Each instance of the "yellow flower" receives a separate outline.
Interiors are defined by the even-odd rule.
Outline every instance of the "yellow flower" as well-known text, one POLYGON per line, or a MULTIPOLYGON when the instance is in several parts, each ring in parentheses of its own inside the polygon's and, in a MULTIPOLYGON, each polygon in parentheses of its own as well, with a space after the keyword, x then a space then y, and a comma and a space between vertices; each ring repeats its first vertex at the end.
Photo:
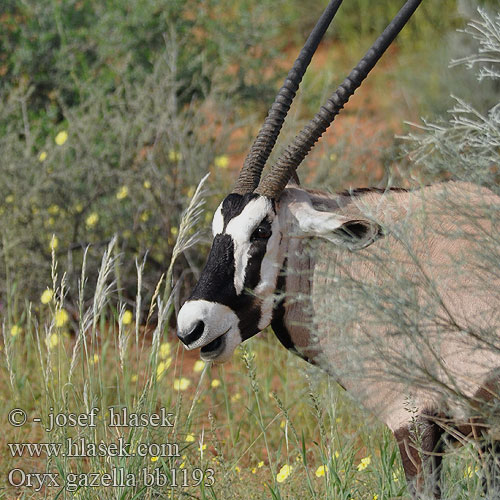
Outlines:
POLYGON ((44 151, 43 151, 39 154, 38 158, 40 162, 44 162, 45 161, 47 157, 47 153, 44 151))
POLYGON ((62 131, 58 133, 55 138, 55 143, 60 146, 61 146, 67 141, 68 135, 67 131, 62 131))
POLYGON ((378 494, 374 494, 373 497, 373 499, 371 500, 378 500, 378 494))
POLYGON ((289 476, 292 472, 293 468, 289 465, 285 464, 280 470, 278 474, 277 475, 277 482, 280 483, 284 482, 289 476))
POLYGON ((163 342, 160 346, 159 352, 160 358, 164 359, 168 357, 171 351, 171 347, 169 343, 167 342, 163 342))
POLYGON ((220 386, 221 384, 220 380, 216 379, 214 379, 213 381, 212 379, 211 386, 212 388, 216 388, 220 386))
POLYGON ((60 209, 60 207, 56 204, 52 204, 52 205, 48 207, 48 213, 52 215, 56 215, 59 213, 60 209))
POLYGON ((147 222, 150 216, 148 211, 144 211, 141 215, 140 218, 142 222, 147 222))
POLYGON ((147 180, 145 180, 143 184, 143 185, 145 189, 150 189, 151 187, 151 182, 147 180))
POLYGON ((176 236, 178 233, 178 228, 176 226, 172 226, 170 230, 171 234, 174 236, 176 236))
POLYGON ((260 468, 262 468, 264 465, 264 461, 261 461, 259 462, 257 467, 260 468))
POLYGON ((186 390, 189 386, 190 384, 190 380, 186 378, 183 377, 179 379, 175 379, 173 385, 174 390, 182 391, 186 390))
POLYGON ((194 442, 195 440, 195 438, 193 434, 188 434, 185 439, 186 442, 194 442))
POLYGON ((206 450, 207 446, 206 444, 200 444, 200 453, 205 450, 206 450))
POLYGON ((90 228, 94 227, 97 223, 99 219, 99 217, 98 213, 94 212, 93 212, 87 217, 85 222, 87 227, 90 228))
POLYGON ((158 456, 154 456, 152 457, 151 458, 151 462, 155 462, 157 461, 159 457, 158 456))
POLYGON ((328 466, 324 465, 322 465, 318 467, 315 473, 316 477, 321 477, 325 476, 325 473, 328 472, 328 466))
POLYGON ((21 334, 22 328, 17 325, 13 325, 11 328, 10 333, 12 337, 16 337, 20 332, 21 334))
POLYGON ((357 469, 358 471, 362 471, 364 470, 370 465, 371 461, 371 456, 368 456, 362 459, 361 460, 360 464, 358 464, 357 469))
POLYGON ((53 290, 47 288, 42 294, 40 298, 41 303, 43 304, 47 304, 52 300, 53 294, 53 290))
POLYGON ((135 382, 139 379, 138 378, 137 374, 133 374, 131 377, 131 382, 135 382))
POLYGON ((14 202, 14 196, 12 194, 8 195, 5 199, 6 203, 10 204, 14 202))
POLYGON ((75 206, 75 210, 77 213, 81 213, 83 210, 83 204, 81 203, 77 203, 75 206))
POLYGON ((117 191, 116 196, 117 200, 121 200, 127 197, 129 193, 128 187, 127 186, 123 186, 117 191))
POLYGON ((48 347, 50 348, 54 348, 58 345, 59 341, 59 336, 56 334, 54 333, 49 337, 48 342, 48 347))
POLYGON ((122 317, 122 323, 125 325, 127 325, 131 323, 133 319, 133 315, 131 311, 129 310, 125 310, 122 317))
POLYGON ((234 394, 231 398, 231 402, 235 402, 241 399, 241 394, 239 393, 234 394))
POLYGON ((56 312, 55 317, 55 323, 56 327, 62 327, 69 320, 69 316, 66 310, 62 309, 61 309, 56 312))
POLYGON ((53 250, 55 251, 58 247, 59 242, 58 238, 54 235, 52 235, 50 242, 49 247, 51 251, 53 250))
POLYGON ((168 157, 170 161, 175 162, 179 161, 182 159, 182 155, 181 153, 174 150, 170 150, 168 154, 168 157))
POLYGON ((224 169, 228 167, 229 163, 229 159, 227 155, 222 155, 216 157, 214 162, 216 167, 224 169))
POLYGON ((165 361, 161 361, 157 366, 156 375, 158 381, 163 375, 166 370, 170 367, 172 359, 170 358, 169 358, 165 361))
POLYGON ((92 358, 89 361, 90 365, 96 364, 99 360, 99 356, 98 354, 94 354, 92 358))
POLYGON ((397 473, 393 472, 393 480, 394 482, 398 482, 399 481, 399 477, 397 473))
POLYGON ((255 466, 254 468, 252 468, 251 472, 253 473, 251 474, 256 474, 257 470, 257 469, 255 466))
POLYGON ((283 428, 281 429, 285 428, 286 424, 286 420, 284 419, 283 419, 280 424, 280 428, 283 428))
POLYGON ((193 370, 196 374, 197 373, 201 372, 204 368, 205 366, 205 362, 201 360, 198 360, 194 363, 193 370))

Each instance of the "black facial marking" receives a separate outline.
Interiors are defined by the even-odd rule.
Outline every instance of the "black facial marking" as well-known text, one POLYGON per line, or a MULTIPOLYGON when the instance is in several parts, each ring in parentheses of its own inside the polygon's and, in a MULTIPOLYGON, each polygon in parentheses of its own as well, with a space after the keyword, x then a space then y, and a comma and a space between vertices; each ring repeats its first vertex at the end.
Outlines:
MULTIPOLYGON (((274 307, 273 314, 271 322, 271 326, 276 336, 283 346, 306 361, 310 362, 307 356, 305 356, 297 350, 293 342, 290 334, 285 324, 284 318, 285 312, 285 298, 284 296, 278 301, 277 301, 274 307)), ((276 290, 279 293, 284 293, 286 284, 286 274, 287 260, 285 260, 281 271, 278 278, 276 290)))
POLYGON ((230 306, 236 295, 236 291, 234 287, 234 277, 235 273, 234 258, 234 246, 232 238, 228 235, 224 234, 219 234, 214 237, 211 249, 204 268, 189 300, 194 300, 201 299, 220 303, 230 306))
POLYGON ((266 217, 255 230, 251 237, 251 246, 249 251, 248 260, 245 272, 244 288, 252 290, 257 286, 261 278, 261 265, 267 249, 267 243, 271 234, 271 223, 266 217))
POLYGON ((221 209, 221 213, 223 218, 223 230, 225 230, 229 221, 235 217, 241 214, 246 205, 254 198, 258 197, 258 195, 254 193, 249 193, 242 195, 231 193, 224 199, 222 205, 221 209))

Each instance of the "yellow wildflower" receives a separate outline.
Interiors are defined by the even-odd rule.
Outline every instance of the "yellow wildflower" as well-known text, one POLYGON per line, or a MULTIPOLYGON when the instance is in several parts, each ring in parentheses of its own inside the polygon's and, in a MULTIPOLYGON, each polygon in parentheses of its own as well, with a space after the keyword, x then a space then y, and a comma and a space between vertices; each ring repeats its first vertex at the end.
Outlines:
POLYGON ((131 323, 133 319, 133 315, 131 311, 129 310, 125 310, 122 317, 122 323, 125 325, 127 325, 131 323))
POLYGON ((169 358, 165 361, 161 361, 157 366, 156 375, 158 381, 163 375, 166 370, 170 367, 172 359, 170 358, 169 358))
POLYGON ((50 348, 54 348, 58 345, 59 341, 59 337, 56 333, 52 333, 54 334, 51 334, 48 340, 48 347, 50 348))
POLYGON ((85 222, 87 227, 90 228, 94 227, 97 223, 99 219, 99 217, 98 213, 94 212, 93 212, 87 217, 85 222))
POLYGON ((318 467, 315 473, 316 477, 321 477, 325 476, 325 473, 328 472, 328 466, 326 465, 322 465, 318 467))
POLYGON ((174 236, 176 236, 178 233, 178 228, 176 226, 172 226, 170 230, 171 234, 174 236))
POLYGON ((47 288, 42 294, 40 298, 41 303, 43 304, 47 304, 52 300, 53 294, 53 290, 47 288))
POLYGON ((67 131, 62 131, 58 133, 55 138, 55 143, 59 146, 61 146, 67 141, 68 135, 67 131))
POLYGON ((39 154, 38 158, 40 162, 44 162, 45 161, 47 157, 47 153, 44 151, 43 151, 39 154))
POLYGON ((257 470, 257 469, 255 466, 254 468, 252 468, 251 472, 253 473, 251 474, 256 474, 257 470))
POLYGON ((281 429, 285 428, 286 424, 286 420, 284 419, 283 419, 280 424, 280 428, 283 428, 281 429))
POLYGON ((54 235, 52 235, 50 242, 49 247, 51 251, 53 250, 55 251, 58 247, 59 242, 58 238, 54 235))
POLYGON ((334 162, 335 161, 337 160, 337 154, 335 153, 331 153, 329 157, 330 161, 334 162))
POLYGON ((207 446, 206 444, 200 444, 199 450, 200 448, 200 453, 205 450, 206 450, 207 446))
POLYGON ((160 358, 164 359, 168 357, 171 352, 171 344, 170 346, 169 342, 164 342, 160 345, 159 352, 160 358))
POLYGON ((241 399, 241 394, 239 393, 234 394, 231 398, 231 402, 235 402, 241 399))
POLYGON ((204 368, 205 366, 205 362, 201 360, 198 360, 194 363, 193 370, 196 374, 197 373, 201 372, 204 368))
POLYGON ((371 461, 371 456, 368 456, 362 459, 361 460, 360 464, 358 464, 357 469, 358 471, 362 471, 364 470, 370 465, 371 461))
POLYGON ((257 467, 260 468, 262 468, 264 465, 264 461, 261 461, 259 462, 257 467))
POLYGON ((14 196, 12 194, 8 195, 5 199, 6 203, 10 204, 14 202, 14 196))
POLYGON ((154 456, 152 457, 151 458, 151 462, 155 462, 157 461, 159 457, 158 456, 154 456))
POLYGON ((278 474, 277 475, 277 482, 280 483, 284 482, 290 475, 291 474, 293 469, 290 465, 286 464, 280 469, 280 470, 278 474))
POLYGON ((17 325, 13 325, 11 328, 10 333, 12 337, 16 337, 20 332, 21 334, 22 328, 17 325))
POLYGON ((147 222, 150 216, 148 211, 144 211, 141 215, 140 218, 142 222, 147 222))
POLYGON ((216 379, 214 379, 213 381, 212 379, 211 386, 212 388, 216 388, 220 386, 221 384, 220 380, 216 379))
POLYGON ((60 209, 60 207, 56 204, 52 204, 52 205, 48 207, 48 213, 52 215, 56 215, 59 213, 60 209))
POLYGON ((128 187, 127 186, 123 186, 117 191, 116 196, 117 200, 121 200, 127 197, 129 193, 128 187))
POLYGON ((139 379, 138 378, 137 374, 133 374, 131 377, 131 382, 135 382, 139 379))
POLYGON ((373 497, 373 499, 371 500, 378 500, 378 494, 374 494, 373 497))
POLYGON ((143 185, 145 189, 150 189, 151 187, 151 182, 147 180, 145 180, 143 184, 143 185))
POLYGON ((225 169, 228 167, 229 163, 229 157, 226 155, 222 155, 216 157, 214 162, 216 167, 219 168, 225 169))
POLYGON ((182 158, 182 154, 179 152, 174 150, 170 150, 168 156, 168 157, 170 161, 175 162, 180 161, 182 158))
POLYGON ((185 439, 186 442, 194 442, 195 440, 195 438, 193 434, 188 434, 185 439))
POLYGON ((174 390, 182 391, 186 390, 189 386, 190 384, 190 380, 186 378, 183 377, 179 379, 175 379, 173 385, 174 390))
POLYGON ((99 360, 99 356, 98 354, 94 354, 92 358, 89 361, 90 365, 96 364, 99 360))
POLYGON ((56 327, 62 327, 69 320, 69 316, 66 310, 62 309, 61 309, 56 312, 55 317, 55 323, 56 327))

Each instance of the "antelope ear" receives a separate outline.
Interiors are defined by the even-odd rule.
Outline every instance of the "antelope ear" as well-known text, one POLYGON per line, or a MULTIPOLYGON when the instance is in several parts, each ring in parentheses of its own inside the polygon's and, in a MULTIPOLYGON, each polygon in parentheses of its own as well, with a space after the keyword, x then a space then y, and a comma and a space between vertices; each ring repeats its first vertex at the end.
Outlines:
POLYGON ((347 217, 339 214, 334 211, 321 211, 314 208, 309 199, 296 200, 296 199, 286 204, 288 214, 292 219, 292 231, 291 235, 295 237, 321 237, 335 244, 353 251, 362 249, 370 245, 383 236, 383 231, 381 226, 376 222, 364 217, 361 213, 355 217, 347 217))

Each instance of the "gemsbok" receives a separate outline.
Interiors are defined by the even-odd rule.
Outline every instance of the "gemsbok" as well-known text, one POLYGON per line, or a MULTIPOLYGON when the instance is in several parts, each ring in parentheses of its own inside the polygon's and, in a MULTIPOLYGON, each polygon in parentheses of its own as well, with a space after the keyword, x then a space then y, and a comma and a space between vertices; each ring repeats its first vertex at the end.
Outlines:
MULTIPOLYGON (((222 202, 212 218, 213 241, 207 262, 191 295, 178 312, 178 336, 188 350, 200 348, 203 360, 221 362, 229 360, 238 345, 270 325, 281 343, 300 357, 326 371, 359 402, 389 426, 397 441, 411 494, 416 497, 429 493, 440 497, 440 472, 443 446, 448 441, 476 443, 481 457, 497 445, 487 415, 498 415, 500 359, 499 317, 500 305, 499 234, 496 223, 500 208, 500 197, 484 187, 464 182, 447 182, 411 190, 366 188, 335 194, 300 187, 296 169, 413 14, 421 0, 409 0, 333 95, 284 151, 266 176, 261 175, 307 66, 342 0, 329 3, 290 71, 248 155, 232 192, 222 202)), ((488 487, 498 488, 498 473, 492 458, 485 468, 488 487)))

